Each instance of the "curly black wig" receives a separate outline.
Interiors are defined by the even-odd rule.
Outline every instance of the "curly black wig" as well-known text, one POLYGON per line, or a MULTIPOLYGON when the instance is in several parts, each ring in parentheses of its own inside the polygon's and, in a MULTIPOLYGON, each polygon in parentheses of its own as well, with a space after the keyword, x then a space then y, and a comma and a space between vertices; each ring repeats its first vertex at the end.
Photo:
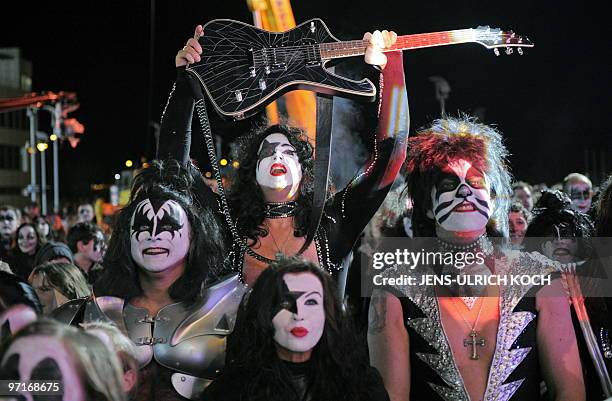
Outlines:
POLYGON ((252 242, 248 245, 256 245, 258 237, 265 237, 268 233, 267 229, 261 226, 265 217, 264 213, 266 202, 262 191, 256 180, 256 168, 258 160, 258 152, 260 145, 267 136, 274 133, 284 134, 296 150, 302 169, 302 179, 300 185, 295 218, 295 237, 305 236, 309 223, 311 206, 312 208, 314 179, 313 172, 313 146, 308 142, 306 134, 300 129, 283 124, 278 124, 262 129, 257 129, 250 135, 239 138, 237 142, 237 157, 240 163, 239 167, 235 175, 235 179, 228 197, 239 234, 252 242))
POLYGON ((99 296, 104 295, 115 296, 127 299, 143 294, 139 281, 138 268, 131 256, 130 231, 130 220, 138 204, 143 200, 149 198, 175 201, 186 211, 191 227, 191 240, 184 274, 169 287, 169 295, 174 301, 196 302, 203 282, 208 278, 212 279, 219 276, 223 265, 224 244, 221 229, 210 205, 200 204, 192 191, 194 181, 193 174, 174 160, 163 161, 155 161, 147 168, 142 170, 134 179, 129 203, 118 214, 108 248, 103 261, 104 269, 100 279, 94 284, 94 293, 99 296))
MULTIPOLYGON (((589 216, 581 212, 571 209, 571 201, 567 194, 557 190, 543 190, 540 198, 532 211, 532 218, 525 235, 526 238, 541 238, 542 242, 546 238, 559 236, 579 239, 585 239, 591 236, 593 232, 593 225, 589 216)), ((587 241, 579 240, 578 257, 584 258, 589 249, 587 241)), ((541 251, 540 244, 536 241, 531 240, 527 242, 529 250, 541 251)))

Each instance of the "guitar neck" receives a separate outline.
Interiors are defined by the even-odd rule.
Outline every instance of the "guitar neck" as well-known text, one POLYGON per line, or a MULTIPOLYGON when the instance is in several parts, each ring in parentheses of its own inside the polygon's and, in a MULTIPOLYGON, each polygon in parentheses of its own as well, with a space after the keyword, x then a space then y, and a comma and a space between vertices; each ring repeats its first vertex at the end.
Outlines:
MULTIPOLYGON (((430 47, 459 44, 462 43, 474 42, 474 33, 472 29, 457 30, 429 33, 398 36, 396 43, 390 48, 384 51, 406 50, 430 47)), ((364 55, 369 42, 366 40, 355 40, 326 43, 320 43, 321 59, 332 59, 364 55)))

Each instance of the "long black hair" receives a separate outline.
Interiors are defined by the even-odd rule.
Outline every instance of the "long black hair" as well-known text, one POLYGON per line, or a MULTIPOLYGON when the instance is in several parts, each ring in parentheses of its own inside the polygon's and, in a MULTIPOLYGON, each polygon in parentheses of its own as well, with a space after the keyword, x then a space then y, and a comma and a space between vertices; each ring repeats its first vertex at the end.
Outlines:
POLYGON ((268 135, 278 133, 285 135, 295 149, 302 167, 302 178, 299 189, 295 219, 295 237, 305 236, 308 227, 313 199, 313 186, 314 182, 313 169, 313 147, 308 141, 306 135, 301 129, 283 124, 277 124, 264 129, 259 128, 250 135, 239 138, 237 142, 237 157, 240 163, 239 167, 235 175, 235 179, 228 197, 230 205, 237 223, 237 229, 240 235, 249 238, 254 245, 258 242, 257 237, 265 237, 269 232, 260 225, 264 222, 265 201, 263 192, 256 180, 256 170, 258 159, 258 151, 261 144, 268 135))
POLYGON ((135 177, 129 204, 119 212, 103 263, 104 268, 101 276, 94 286, 95 295, 108 295, 128 299, 143 294, 139 283, 138 268, 131 257, 130 226, 131 218, 138 204, 143 200, 149 198, 175 201, 183 208, 187 215, 191 226, 191 240, 184 273, 169 287, 169 295, 174 300, 190 303, 196 300, 205 279, 217 277, 223 266, 223 238, 219 224, 211 208, 212 205, 201 204, 191 190, 194 179, 191 173, 174 160, 163 161, 155 161, 135 177))
POLYGON ((364 344, 358 344, 356 331, 343 311, 330 275, 312 263, 297 257, 281 258, 273 263, 260 275, 251 292, 243 300, 240 307, 235 328, 228 340, 227 366, 224 374, 231 384, 236 378, 243 382, 233 384, 240 387, 241 399, 258 400, 289 400, 297 398, 291 382, 289 367, 278 358, 274 338, 274 329, 272 320, 283 295, 283 275, 290 273, 311 273, 319 279, 324 290, 323 303, 325 314, 325 324, 322 337, 312 351, 309 363, 310 386, 309 390, 313 400, 359 400, 365 398, 367 391, 367 381, 363 379, 369 367, 364 344))

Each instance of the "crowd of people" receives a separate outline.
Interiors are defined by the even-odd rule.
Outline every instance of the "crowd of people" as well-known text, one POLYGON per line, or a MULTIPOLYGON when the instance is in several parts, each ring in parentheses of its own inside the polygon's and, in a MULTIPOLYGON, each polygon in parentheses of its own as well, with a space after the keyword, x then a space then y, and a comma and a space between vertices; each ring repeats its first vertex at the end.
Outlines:
MULTIPOLYGON (((64 400, 313 400, 514 400, 601 400, 612 395, 611 296, 605 286, 612 259, 605 240, 612 235, 612 176, 597 187, 584 174, 572 173, 550 188, 513 180, 508 170, 508 154, 500 132, 467 116, 441 118, 409 137, 408 105, 401 52, 381 52, 395 43, 396 34, 384 31, 363 36, 369 44, 363 60, 381 71, 372 155, 345 188, 331 191, 312 241, 307 241, 313 215, 314 161, 313 147, 300 129, 281 124, 267 127, 241 137, 238 169, 226 193, 202 175, 190 157, 192 116, 204 106, 202 88, 184 66, 201 60, 200 25, 176 56, 177 79, 163 114, 156 160, 135 176, 128 204, 117 213, 109 233, 97 225, 91 204, 79 205, 76 222, 48 221, 33 205, 23 210, 5 204, 0 208, 0 380, 24 383, 42 379, 60 381, 64 400), (361 260, 385 237, 412 239, 433 238, 438 252, 478 252, 485 257, 458 272, 441 262, 417 267, 435 274, 515 273, 552 276, 550 285, 529 284, 518 287, 484 285, 468 291, 455 285, 407 286, 394 279, 363 293, 361 260)), ((387 280, 414 272, 398 263, 381 272, 387 280)), ((33 391, 24 390, 13 399, 22 399, 33 391)))

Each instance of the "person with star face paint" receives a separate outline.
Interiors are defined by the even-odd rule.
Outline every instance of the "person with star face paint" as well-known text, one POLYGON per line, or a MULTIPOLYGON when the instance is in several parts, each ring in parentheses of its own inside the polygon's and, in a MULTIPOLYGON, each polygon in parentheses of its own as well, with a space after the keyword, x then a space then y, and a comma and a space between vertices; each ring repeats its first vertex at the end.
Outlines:
MULTIPOLYGON (((403 285, 397 281, 374 288, 369 311, 368 344, 372 364, 380 370, 391 400, 495 400, 518 401, 540 399, 540 382, 543 375, 554 400, 584 400, 585 394, 576 339, 571 320, 568 299, 559 279, 551 279, 551 285, 532 283, 519 286, 509 285, 459 286, 455 283, 434 285, 403 285)), ((405 264, 392 266, 381 274, 383 278, 394 278, 418 272, 431 275, 456 274, 484 276, 495 274, 510 276, 523 274, 553 277, 563 266, 537 253, 528 253, 509 249, 503 243, 494 245, 489 237, 500 235, 507 240, 507 215, 512 193, 506 158, 508 154, 497 131, 468 117, 444 117, 408 140, 407 175, 407 193, 413 200, 413 230, 415 237, 431 237, 437 246, 432 250, 442 253, 482 253, 483 258, 458 269, 441 261, 428 264, 422 263, 413 270, 405 264)))
POLYGON ((101 340, 74 327, 67 326, 49 319, 40 319, 26 326, 8 341, 0 344, 0 380, 9 380, 15 382, 42 381, 57 380, 63 389, 63 395, 39 396, 22 391, 22 400, 31 401, 50 399, 61 401, 126 401, 121 384, 121 365, 115 353, 109 351, 101 340))
MULTIPOLYGON (((230 256, 233 267, 250 286, 279 254, 294 255, 302 248, 310 223, 313 200, 313 149, 304 132, 296 128, 280 124, 257 130, 238 139, 238 159, 240 163, 228 199, 229 209, 222 212, 230 214, 236 227, 230 256)), ((363 36, 369 43, 365 53, 365 63, 380 67, 381 95, 373 107, 379 106, 376 134, 372 141, 375 148, 370 158, 346 188, 333 195, 326 203, 321 223, 312 242, 302 254, 306 259, 316 263, 336 277, 342 268, 343 259, 349 254, 362 231, 383 201, 397 175, 405 157, 405 141, 408 135, 408 104, 405 86, 401 51, 382 54, 382 49, 392 46, 397 37, 394 32, 376 31, 363 36)), ((196 39, 190 38, 176 57, 175 64, 178 69, 178 77, 165 110, 159 140, 158 157, 178 160, 186 166, 190 165, 191 123, 195 101, 203 96, 200 85, 183 69, 187 64, 201 60, 202 48, 196 39)), ((204 34, 202 26, 197 26, 195 32, 196 38, 204 34)))
POLYGON ((86 323, 97 320, 111 321, 135 343, 141 370, 135 399, 140 400, 160 400, 167 401, 195 399, 223 368, 226 336, 232 331, 238 306, 245 289, 236 275, 224 266, 223 238, 221 229, 210 204, 200 199, 194 189, 194 178, 191 171, 184 168, 176 161, 154 161, 135 177, 129 202, 119 213, 102 263, 104 268, 94 287, 94 298, 69 302, 54 312, 53 317, 70 324, 86 323))
POLYGON ((355 331, 342 309, 331 276, 312 263, 296 257, 279 259, 262 273, 247 296, 241 304, 235 330, 228 342, 228 358, 225 372, 207 388, 201 399, 208 401, 333 401, 387 401, 388 397, 378 372, 368 364, 364 345, 357 342, 355 331))

